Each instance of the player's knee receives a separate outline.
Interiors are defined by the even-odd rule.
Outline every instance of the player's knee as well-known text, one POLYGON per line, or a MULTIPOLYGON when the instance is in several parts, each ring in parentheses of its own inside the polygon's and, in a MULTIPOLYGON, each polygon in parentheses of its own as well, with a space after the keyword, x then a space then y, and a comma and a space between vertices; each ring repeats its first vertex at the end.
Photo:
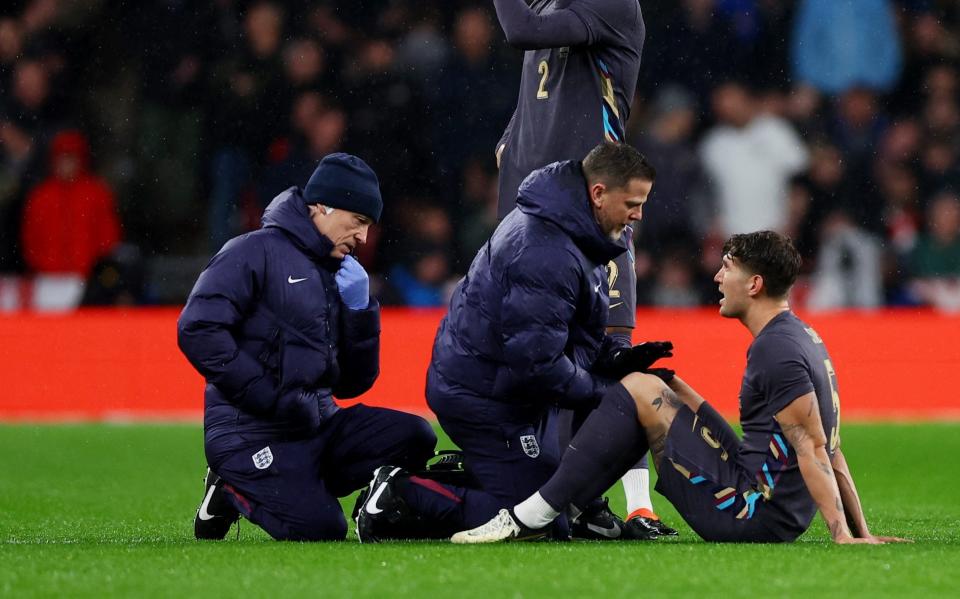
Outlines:
POLYGON ((661 395, 665 389, 668 389, 667 385, 659 378, 653 375, 635 372, 629 374, 621 380, 621 383, 626 389, 633 399, 637 407, 638 413, 642 415, 644 411, 651 407, 651 401, 661 395))
POLYGON ((418 416, 411 415, 407 423, 407 433, 404 444, 407 448, 407 456, 412 464, 401 464, 409 468, 416 466, 419 467, 420 463, 425 461, 432 457, 437 443, 437 437, 431 425, 424 419, 418 416))

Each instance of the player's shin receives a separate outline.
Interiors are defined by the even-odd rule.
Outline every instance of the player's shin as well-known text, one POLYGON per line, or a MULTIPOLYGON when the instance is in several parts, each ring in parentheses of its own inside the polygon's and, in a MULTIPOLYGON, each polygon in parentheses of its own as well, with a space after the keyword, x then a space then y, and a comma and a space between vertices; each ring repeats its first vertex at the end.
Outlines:
POLYGON ((540 491, 544 500, 556 509, 561 509, 570 504, 583 506, 613 485, 648 449, 645 433, 639 423, 635 404, 629 392, 619 383, 609 388, 600 404, 586 420, 571 441, 556 472, 540 491))

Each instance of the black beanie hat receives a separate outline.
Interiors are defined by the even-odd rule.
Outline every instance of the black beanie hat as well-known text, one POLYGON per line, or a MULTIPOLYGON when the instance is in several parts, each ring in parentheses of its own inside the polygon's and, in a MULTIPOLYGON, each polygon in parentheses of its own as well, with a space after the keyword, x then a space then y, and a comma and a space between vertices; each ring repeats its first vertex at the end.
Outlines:
POLYGON ((376 174, 361 158, 345 153, 334 153, 323 158, 311 176, 304 190, 304 199, 307 204, 320 204, 334 208, 339 208, 367 216, 378 223, 382 213, 383 203, 376 174))

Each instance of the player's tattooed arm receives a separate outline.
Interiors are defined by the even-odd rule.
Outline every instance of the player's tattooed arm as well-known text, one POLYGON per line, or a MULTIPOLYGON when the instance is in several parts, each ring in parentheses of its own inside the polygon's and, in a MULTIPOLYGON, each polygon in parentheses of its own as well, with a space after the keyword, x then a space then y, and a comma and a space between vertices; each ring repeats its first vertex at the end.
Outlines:
POLYGON ((788 442, 796 453, 799 468, 804 481, 827 524, 833 540, 837 542, 846 542, 853 537, 847 525, 845 512, 837 482, 826 449, 827 438, 822 426, 815 393, 811 392, 796 399, 775 416, 788 442))

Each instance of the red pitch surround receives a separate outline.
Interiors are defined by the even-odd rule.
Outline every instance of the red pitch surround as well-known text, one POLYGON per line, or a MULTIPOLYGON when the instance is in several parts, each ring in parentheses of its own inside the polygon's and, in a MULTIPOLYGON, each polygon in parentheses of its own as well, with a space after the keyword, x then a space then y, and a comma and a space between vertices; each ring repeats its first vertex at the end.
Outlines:
MULTIPOLYGON (((176 347, 176 309, 117 309, 113 310, 83 310, 65 315, 45 315, 23 312, 0 317, 0 421, 141 420, 198 420, 202 414, 202 381, 176 347)), ((801 314, 826 341, 838 372, 843 420, 960 419, 960 318, 923 310, 886 310, 874 312, 844 312, 825 314, 801 314)), ((719 317, 715 310, 641 310, 634 341, 670 339, 675 343, 675 357, 665 361, 728 417, 737 417, 737 391, 751 337, 739 323, 719 317)), ((384 309, 382 321, 381 377, 361 401, 429 415, 424 398, 425 372, 441 310, 384 309)))

